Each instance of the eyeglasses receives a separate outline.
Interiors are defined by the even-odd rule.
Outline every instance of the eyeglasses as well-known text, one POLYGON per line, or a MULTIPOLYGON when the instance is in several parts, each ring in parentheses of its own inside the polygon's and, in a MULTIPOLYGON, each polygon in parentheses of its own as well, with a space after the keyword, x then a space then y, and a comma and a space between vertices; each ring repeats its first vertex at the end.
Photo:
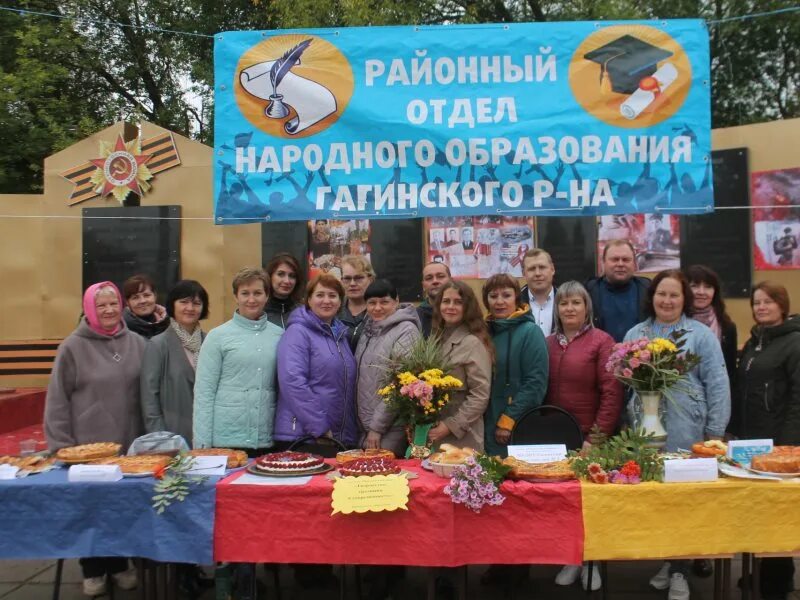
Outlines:
POLYGON ((353 282, 360 283, 364 281, 367 277, 364 275, 358 275, 354 276, 343 276, 341 280, 345 283, 349 283, 353 282))

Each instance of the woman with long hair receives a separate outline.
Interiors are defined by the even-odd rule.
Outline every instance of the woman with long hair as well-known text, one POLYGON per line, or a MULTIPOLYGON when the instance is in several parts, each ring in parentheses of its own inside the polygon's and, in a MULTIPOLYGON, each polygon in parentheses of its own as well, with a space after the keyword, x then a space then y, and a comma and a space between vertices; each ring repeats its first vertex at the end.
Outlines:
POLYGON ((270 284, 270 291, 265 310, 269 321, 283 329, 287 326, 289 314, 303 302, 304 282, 303 272, 297 259, 289 253, 281 252, 272 257, 265 267, 270 284))
POLYGON ((490 398, 492 365, 494 349, 475 294, 464 282, 450 280, 433 299, 432 335, 439 336, 445 358, 450 367, 449 373, 464 383, 462 387, 450 393, 450 400, 442 412, 440 422, 429 431, 429 443, 436 445, 446 443, 471 447, 478 451, 484 451, 484 430, 483 417, 490 398))

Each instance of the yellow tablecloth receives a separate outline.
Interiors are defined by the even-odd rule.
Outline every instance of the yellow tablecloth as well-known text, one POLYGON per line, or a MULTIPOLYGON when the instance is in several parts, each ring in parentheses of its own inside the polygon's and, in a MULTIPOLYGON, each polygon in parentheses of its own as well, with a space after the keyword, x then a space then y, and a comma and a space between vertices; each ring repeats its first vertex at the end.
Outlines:
POLYGON ((649 482, 636 485, 604 485, 582 482, 582 505, 585 533, 584 559, 589 560, 637 559, 724 554, 746 552, 790 552, 800 550, 800 483, 723 478, 716 482, 667 484, 649 482))

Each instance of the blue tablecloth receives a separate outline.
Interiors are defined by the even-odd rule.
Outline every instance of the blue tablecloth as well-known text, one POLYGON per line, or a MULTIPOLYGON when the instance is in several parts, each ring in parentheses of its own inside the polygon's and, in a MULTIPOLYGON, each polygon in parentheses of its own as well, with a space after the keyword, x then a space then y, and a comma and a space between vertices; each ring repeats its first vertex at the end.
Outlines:
POLYGON ((151 505, 155 480, 151 477, 141 478, 126 478, 118 482, 100 483, 68 483, 66 468, 13 480, 0 480, 0 559, 42 559, 104 556, 143 557, 158 561, 209 564, 213 562, 213 534, 217 478, 213 476, 200 485, 192 485, 189 496, 182 502, 175 502, 159 516, 151 505))

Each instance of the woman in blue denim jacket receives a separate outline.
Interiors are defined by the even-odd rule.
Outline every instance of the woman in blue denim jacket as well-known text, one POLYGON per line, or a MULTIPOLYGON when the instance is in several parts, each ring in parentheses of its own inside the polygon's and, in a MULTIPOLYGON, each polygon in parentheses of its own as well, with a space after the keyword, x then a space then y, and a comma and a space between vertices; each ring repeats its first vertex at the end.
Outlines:
MULTIPOLYGON (((711 329, 688 316, 693 305, 693 297, 687 278, 680 270, 665 270, 656 275, 648 292, 645 306, 646 320, 630 329, 625 336, 625 342, 641 338, 667 338, 675 332, 681 332, 684 343, 683 350, 700 356, 700 363, 688 373, 689 389, 673 390, 664 405, 664 425, 667 432, 665 451, 673 452, 680 448, 690 449, 693 443, 711 439, 722 439, 730 416, 730 388, 725 363, 720 344, 711 329)), ((665 562, 661 569, 650 581, 651 586, 660 590, 669 589, 668 600, 689 600, 690 592, 686 576, 690 567, 690 561, 665 562)))

